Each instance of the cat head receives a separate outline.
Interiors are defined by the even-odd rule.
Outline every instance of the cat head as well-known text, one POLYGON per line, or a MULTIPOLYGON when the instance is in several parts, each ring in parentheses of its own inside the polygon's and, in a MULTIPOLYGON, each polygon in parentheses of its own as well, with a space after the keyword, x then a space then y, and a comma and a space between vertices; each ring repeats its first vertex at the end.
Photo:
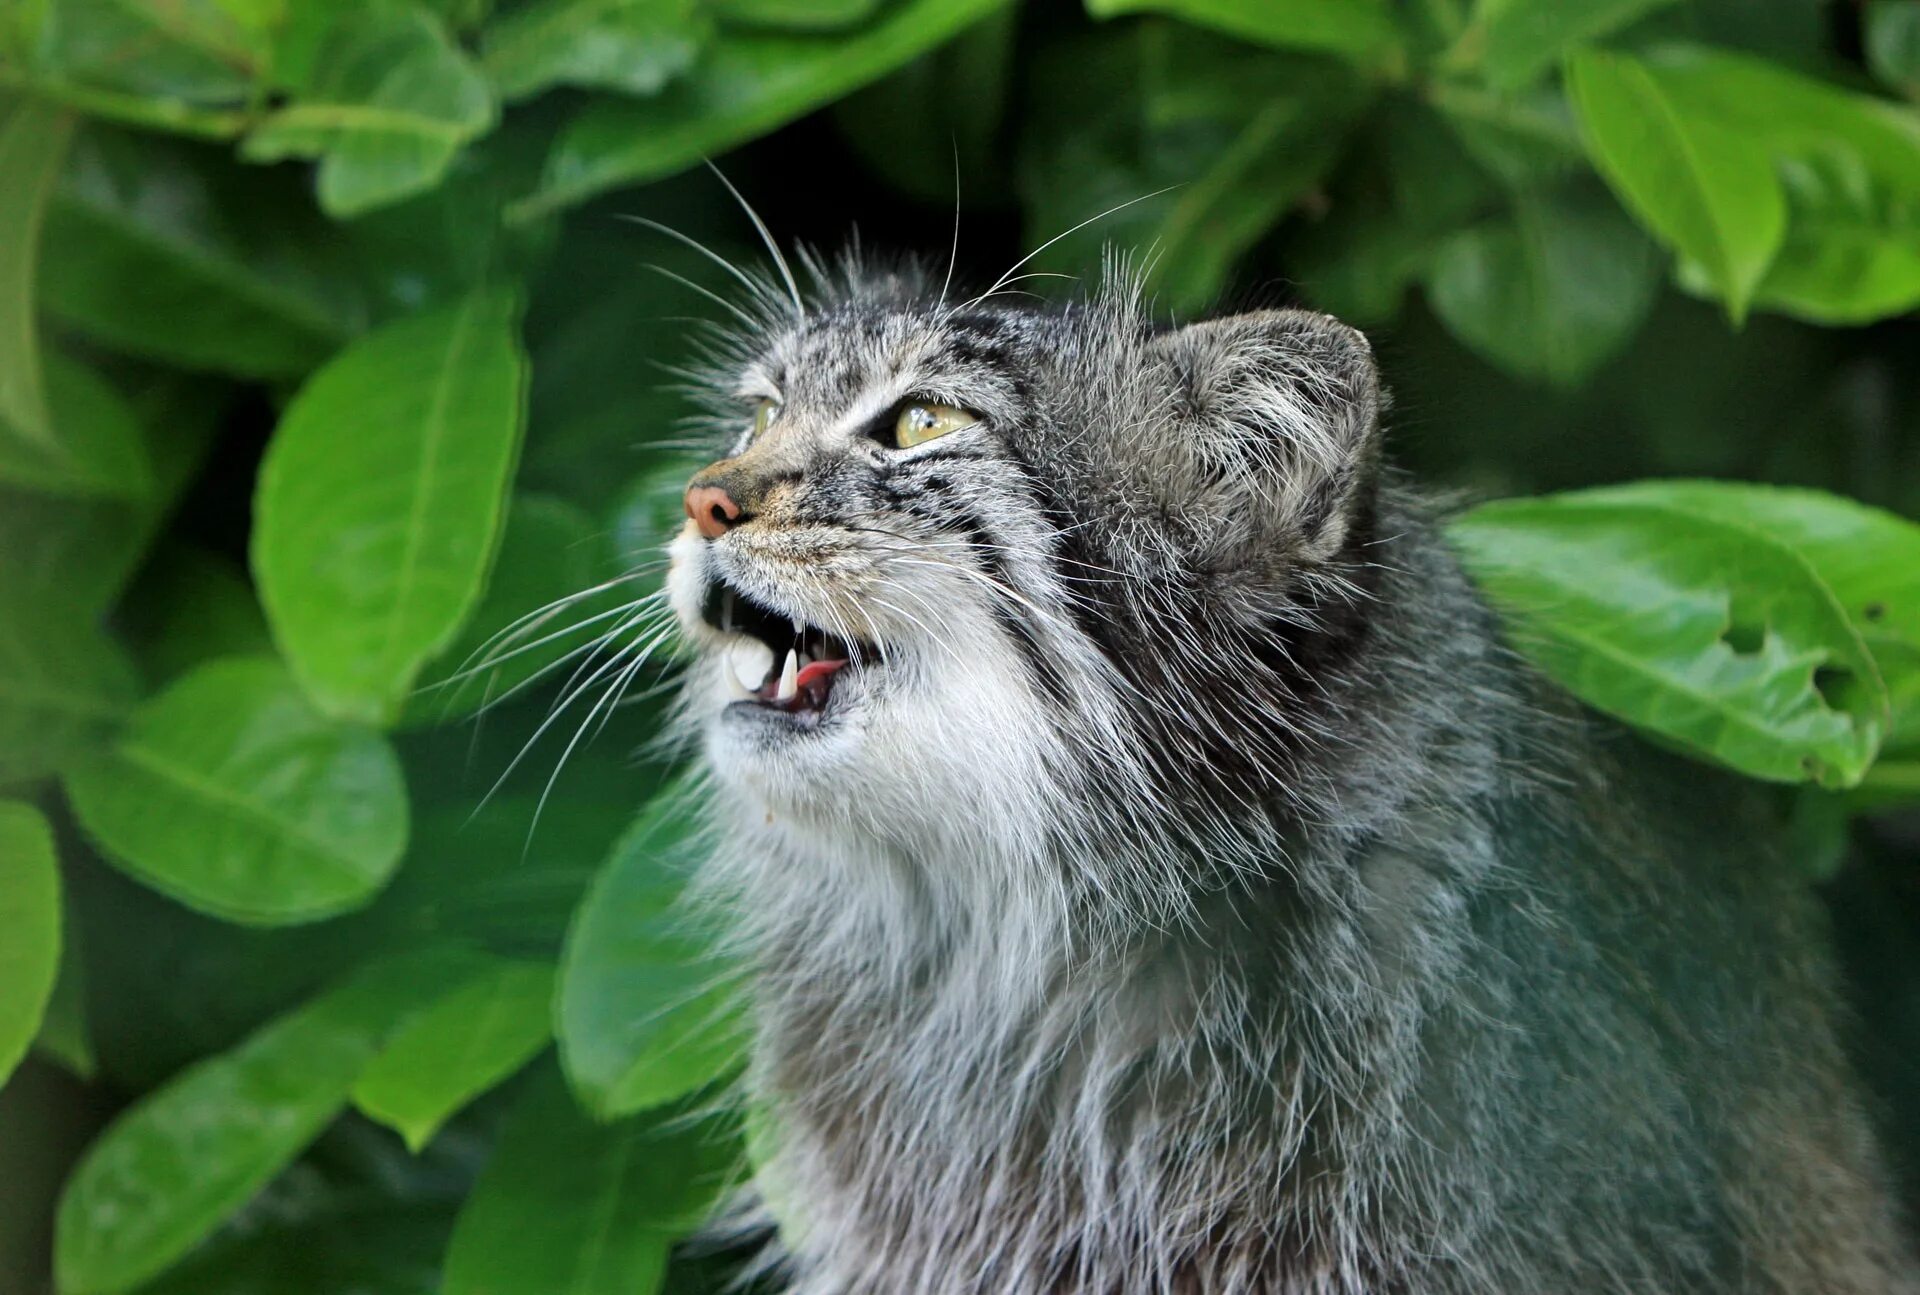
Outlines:
POLYGON ((931 279, 854 267, 821 285, 802 308, 741 331, 707 388, 716 457, 688 483, 685 524, 671 545, 670 598, 697 655, 684 704, 720 780, 772 814, 903 842, 977 840, 1025 849, 1075 815, 1138 816, 1147 803, 1215 806, 1264 795, 1314 718, 1315 673, 1354 636, 1373 507, 1380 393, 1370 348, 1360 333, 1325 315, 1274 309, 1174 327, 1153 320, 1124 274, 1084 301, 1042 306, 1009 296, 948 300, 931 279))

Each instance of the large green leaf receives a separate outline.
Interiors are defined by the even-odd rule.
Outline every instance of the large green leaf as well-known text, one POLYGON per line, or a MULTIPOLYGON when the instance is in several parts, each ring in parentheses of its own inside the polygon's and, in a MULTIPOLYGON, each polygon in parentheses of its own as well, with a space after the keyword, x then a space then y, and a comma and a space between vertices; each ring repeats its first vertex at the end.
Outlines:
POLYGON ((1859 781, 1874 757, 1886 722, 1888 695, 1874 661, 1841 602, 1791 541, 1772 532, 1764 515, 1708 512, 1694 499, 1656 483, 1484 505, 1454 521, 1449 534, 1490 598, 1512 617, 1512 637, 1554 678, 1588 703, 1756 778, 1847 787, 1859 781))
POLYGON ((398 761, 378 734, 318 715, 278 662, 239 658, 202 665, 140 708, 111 747, 68 771, 67 789, 81 823, 115 861, 146 883, 205 913, 247 923, 274 924, 315 920, 362 905, 384 885, 401 859, 407 836, 407 801, 398 761))
POLYGON ((1714 122, 1689 115, 1664 94, 1660 83, 1640 62, 1627 56, 1588 50, 1569 61, 1569 84, 1596 167, 1631 211, 1653 232, 1682 255, 1701 263, 1735 320, 1739 319, 1785 237, 1787 205, 1768 153, 1760 143, 1714 122))
POLYGON ((530 1062, 551 1041, 555 971, 549 964, 493 959, 399 1030, 361 1076, 352 1093, 354 1103, 363 1113, 399 1131, 411 1149, 422 1148, 452 1114, 530 1062))
POLYGON ((288 408, 268 450, 256 493, 252 563, 275 638, 300 680, 324 710, 361 720, 388 721, 396 715, 422 665, 447 646, 480 599, 496 547, 523 429, 526 363, 515 336, 516 298, 503 290, 482 290, 451 307, 391 324, 362 339, 313 376, 288 408))
POLYGON ((1841 155, 1806 160, 1786 159, 1779 164, 1791 214, 1786 240, 1756 294, 1756 302, 1768 308, 1825 325, 1863 324, 1920 307, 1920 198, 1896 193, 1841 155))
POLYGON ((558 84, 638 95, 652 95, 690 66, 711 32, 711 18, 691 0, 536 0, 497 19, 487 32, 485 66, 504 99, 524 98, 558 84))
POLYGON ((215 0, 64 0, 36 7, 43 11, 33 53, 38 69, 48 75, 141 98, 196 104, 227 104, 246 99, 264 56, 268 6, 215 0))
POLYGON ((1385 0, 1343 0, 1339 3, 1326 3, 1322 0, 1087 0, 1087 10, 1098 18, 1145 11, 1160 12, 1243 39, 1280 48, 1317 50, 1376 61, 1396 51, 1401 41, 1392 5, 1385 0))
POLYGON ((93 617, 63 602, 27 598, 0 586, 0 783, 39 777, 52 772, 99 737, 127 711, 138 689, 133 670, 123 651, 107 637, 93 617))
POLYGON ((0 421, 28 440, 51 445, 53 437, 42 381, 35 315, 36 261, 42 223, 73 128, 72 117, 34 100, 17 105, 0 123, 0 176, 7 177, 0 187, 0 421))
POLYGON ((1872 656, 1888 690, 1893 708, 1886 745, 1909 744, 1920 738, 1920 523, 1824 491, 1723 481, 1663 480, 1595 492, 1600 498, 1641 499, 1726 523, 1761 528, 1778 542, 1791 547, 1835 597, 1872 656))
POLYGON ((694 864, 698 810, 688 781, 680 780, 659 793, 616 847, 578 910, 563 953, 558 1018, 562 1062, 575 1089, 594 1112, 606 1119, 658 1105, 706 1085, 743 1062, 746 1033, 736 969, 717 952, 712 913, 682 900, 687 870, 694 864))
POLYGON ((80 364, 54 351, 44 355, 45 392, 56 436, 47 442, 16 432, 11 425, 0 421, 0 482, 44 493, 83 496, 118 496, 139 499, 154 489, 145 440, 131 407, 108 383, 80 364))
POLYGON ((1650 307, 1657 282, 1650 246, 1616 209, 1571 195, 1552 196, 1516 194, 1510 212, 1450 237, 1435 250, 1424 279, 1433 309, 1456 336, 1494 363, 1520 377, 1568 387, 1578 383, 1625 344, 1650 307))
POLYGON ((694 1119, 680 1113, 635 1117, 608 1127, 583 1117, 563 1084, 549 1070, 526 1093, 508 1121, 495 1152, 457 1222, 447 1256, 443 1295, 649 1295, 660 1288, 671 1241, 703 1220, 729 1185, 738 1180, 742 1160, 736 1122, 718 1118, 694 1119))
POLYGON ((61 917, 58 869, 52 834, 40 812, 25 802, 0 800, 0 1086, 4 1084, 34 1039, 51 996, 60 959, 61 917))
POLYGON ((1006 0, 902 0, 866 27, 843 38, 741 30, 720 33, 685 76, 648 101, 602 99, 588 106, 560 135, 551 154, 542 188, 511 210, 512 218, 525 220, 566 207, 606 190, 668 175, 764 133, 898 67, 999 7, 1006 0))
POLYGON ((275 177, 249 169, 242 184, 236 165, 178 145, 90 130, 76 144, 48 218, 43 241, 41 286, 44 305, 59 320, 112 347, 185 367, 260 377, 299 376, 312 368, 350 337, 361 321, 355 303, 324 265, 326 226, 275 177))
POLYGON ((1617 29, 1674 0, 1479 0, 1472 22, 1452 54, 1455 59, 1478 59, 1487 80, 1499 90, 1512 90, 1541 75, 1569 48, 1617 29))
POLYGON ((620 624, 619 615, 601 615, 631 603, 644 589, 636 580, 601 589, 610 576, 605 544, 591 518, 577 507, 556 498, 534 495, 515 498, 485 597, 456 643, 424 672, 422 685, 408 703, 402 722, 409 724, 441 722, 476 711, 560 663, 574 651, 620 624))
POLYGON ((355 216, 432 188, 446 176, 461 146, 487 132, 498 112, 486 79, 431 12, 417 6, 375 5, 332 24, 292 103, 268 116, 246 137, 241 152, 251 160, 274 161, 289 157, 320 158, 318 192, 321 208, 335 217, 355 216))
POLYGON ((254 1033, 236 1048, 193 1065, 123 1112, 93 1144, 69 1180, 58 1210, 54 1263, 63 1295, 117 1295, 166 1269, 270 1182, 346 1105, 351 1086, 393 1029, 471 967, 471 956, 448 950, 430 950, 374 964, 345 983, 254 1033))

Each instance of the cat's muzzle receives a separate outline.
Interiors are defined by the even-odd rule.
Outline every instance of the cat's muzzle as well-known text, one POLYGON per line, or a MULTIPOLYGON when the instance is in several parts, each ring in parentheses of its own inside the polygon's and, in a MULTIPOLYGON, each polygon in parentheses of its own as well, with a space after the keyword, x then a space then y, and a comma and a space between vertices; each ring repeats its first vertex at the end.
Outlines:
POLYGON ((760 603, 722 579, 713 580, 702 608, 702 619, 727 638, 719 650, 722 674, 733 696, 732 706, 749 707, 808 720, 817 719, 828 708, 837 680, 846 673, 872 667, 881 657, 874 646, 840 637, 819 626, 785 615, 760 603))

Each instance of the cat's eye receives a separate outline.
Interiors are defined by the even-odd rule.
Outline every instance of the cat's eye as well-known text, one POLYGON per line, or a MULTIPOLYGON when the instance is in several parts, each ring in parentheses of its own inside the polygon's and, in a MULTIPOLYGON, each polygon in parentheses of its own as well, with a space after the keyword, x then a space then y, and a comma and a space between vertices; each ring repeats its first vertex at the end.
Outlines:
POLYGON ((752 429, 752 437, 757 438, 764 433, 777 415, 780 407, 777 401, 769 398, 760 400, 754 410, 752 429))
POLYGON ((974 415, 963 409, 954 406, 922 402, 911 402, 900 409, 894 429, 894 439, 897 446, 903 449, 910 448, 973 425, 978 421, 974 415))

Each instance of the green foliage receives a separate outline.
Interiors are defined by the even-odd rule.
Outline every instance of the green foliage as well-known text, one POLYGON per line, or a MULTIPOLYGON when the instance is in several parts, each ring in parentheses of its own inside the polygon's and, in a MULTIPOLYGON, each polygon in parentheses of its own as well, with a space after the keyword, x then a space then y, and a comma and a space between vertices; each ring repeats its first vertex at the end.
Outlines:
MULTIPOLYGON (((1577 696, 1663 744, 1778 785, 1782 845, 1823 878, 1920 800, 1920 526, 1920 414, 1912 318, 1920 293, 1920 3, 1703 0, 1089 0, 1080 8, 996 0, 42 0, 0 8, 0 831, 0 1076, 29 1048, 118 1113, 66 1179, 54 1240, 61 1295, 708 1290, 671 1245, 780 1140, 766 1110, 725 1115, 751 1020, 740 979, 684 885, 701 836, 697 784, 651 756, 674 666, 657 556, 691 469, 673 375, 700 361, 709 294, 740 286, 696 252, 611 218, 644 215, 749 263, 754 230, 699 162, 713 155, 780 232, 838 241, 856 224, 961 275, 1096 273, 1105 243, 1126 251, 1161 313, 1296 300, 1370 328, 1396 398, 1391 448, 1427 478, 1504 499, 1462 512, 1450 534, 1523 650, 1577 696)), ((803 1227, 807 1203, 763 1184, 784 1227, 803 1227)))

